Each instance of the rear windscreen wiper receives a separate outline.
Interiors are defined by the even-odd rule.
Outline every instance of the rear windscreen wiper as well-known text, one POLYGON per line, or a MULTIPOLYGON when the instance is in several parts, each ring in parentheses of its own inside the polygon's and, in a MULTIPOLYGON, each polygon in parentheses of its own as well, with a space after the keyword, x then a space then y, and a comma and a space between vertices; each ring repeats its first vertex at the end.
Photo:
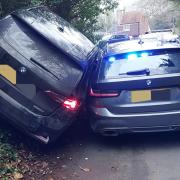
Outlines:
POLYGON ((162 58, 160 59, 164 62, 158 66, 161 67, 166 67, 164 66, 169 67, 175 67, 175 64, 169 59, 162 58))
POLYGON ((144 75, 144 74, 148 76, 150 75, 150 71, 147 67, 146 69, 143 69, 134 71, 130 71, 126 73, 118 74, 121 75, 129 75, 133 76, 134 75, 144 75))

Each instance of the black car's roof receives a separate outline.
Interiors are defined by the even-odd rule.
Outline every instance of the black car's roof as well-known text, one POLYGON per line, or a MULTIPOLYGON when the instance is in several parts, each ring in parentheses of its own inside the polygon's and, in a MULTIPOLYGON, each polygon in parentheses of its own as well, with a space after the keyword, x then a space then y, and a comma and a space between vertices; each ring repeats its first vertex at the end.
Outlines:
POLYGON ((117 54, 128 53, 140 51, 152 50, 157 49, 157 50, 160 49, 178 48, 179 48, 180 51, 180 44, 176 43, 169 43, 155 40, 151 41, 147 40, 148 41, 144 40, 144 41, 139 39, 137 40, 132 40, 121 42, 117 42, 109 44, 107 44, 106 48, 105 52, 106 50, 105 56, 115 55, 117 54))
POLYGON ((74 28, 67 22, 63 19, 55 14, 45 7, 43 6, 39 6, 41 7, 34 7, 32 8, 19 10, 12 13, 12 16, 14 16, 20 19, 26 23, 33 29, 35 30, 41 35, 53 44, 69 55, 75 59, 79 61, 86 60, 87 54, 92 50, 93 46, 92 42, 76 29, 74 28))

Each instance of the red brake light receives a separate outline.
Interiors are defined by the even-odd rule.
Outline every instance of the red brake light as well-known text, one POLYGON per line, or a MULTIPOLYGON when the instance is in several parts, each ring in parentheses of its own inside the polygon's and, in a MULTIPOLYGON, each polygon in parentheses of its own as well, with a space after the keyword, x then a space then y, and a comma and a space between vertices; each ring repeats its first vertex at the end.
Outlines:
POLYGON ((73 111, 78 109, 78 108, 80 104, 78 101, 79 100, 73 99, 68 99, 63 102, 63 106, 68 109, 73 111))
POLYGON ((92 89, 91 87, 89 95, 93 97, 115 97, 119 95, 120 94, 115 92, 101 93, 97 93, 92 90, 92 89))
POLYGON ((80 103, 77 99, 73 98, 65 99, 64 101, 64 98, 60 97, 60 95, 56 93, 55 93, 52 91, 45 91, 45 93, 49 95, 50 98, 61 105, 67 109, 74 111, 78 109, 80 105, 80 103))

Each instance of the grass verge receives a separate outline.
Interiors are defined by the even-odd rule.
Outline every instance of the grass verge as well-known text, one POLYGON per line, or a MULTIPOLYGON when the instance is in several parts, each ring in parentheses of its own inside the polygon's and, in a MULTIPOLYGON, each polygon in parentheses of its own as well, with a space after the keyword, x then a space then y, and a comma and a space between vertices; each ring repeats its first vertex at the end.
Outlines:
POLYGON ((18 155, 18 151, 17 151, 16 147, 8 143, 11 137, 11 134, 8 132, 2 129, 0 129, 0 179, 4 180, 15 179, 22 179, 23 177, 22 173, 21 175, 20 164, 21 161, 18 155))

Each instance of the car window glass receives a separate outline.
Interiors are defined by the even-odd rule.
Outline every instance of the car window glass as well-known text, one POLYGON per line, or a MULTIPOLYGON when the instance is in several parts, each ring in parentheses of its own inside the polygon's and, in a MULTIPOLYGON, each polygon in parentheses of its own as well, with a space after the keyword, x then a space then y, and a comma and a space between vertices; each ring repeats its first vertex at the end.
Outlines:
MULTIPOLYGON (((155 55, 154 56, 140 57, 133 59, 124 58, 122 59, 118 59, 112 62, 107 60, 103 60, 100 70, 100 79, 109 79, 125 77, 129 77, 131 75, 128 75, 129 72, 138 71, 145 69, 149 69, 150 73, 149 75, 167 74, 170 73, 180 73, 180 52, 176 52, 178 53, 170 53, 155 55)), ((137 76, 139 75, 137 74, 133 76, 137 76)), ((142 75, 143 74, 138 74, 140 75, 142 75)))

